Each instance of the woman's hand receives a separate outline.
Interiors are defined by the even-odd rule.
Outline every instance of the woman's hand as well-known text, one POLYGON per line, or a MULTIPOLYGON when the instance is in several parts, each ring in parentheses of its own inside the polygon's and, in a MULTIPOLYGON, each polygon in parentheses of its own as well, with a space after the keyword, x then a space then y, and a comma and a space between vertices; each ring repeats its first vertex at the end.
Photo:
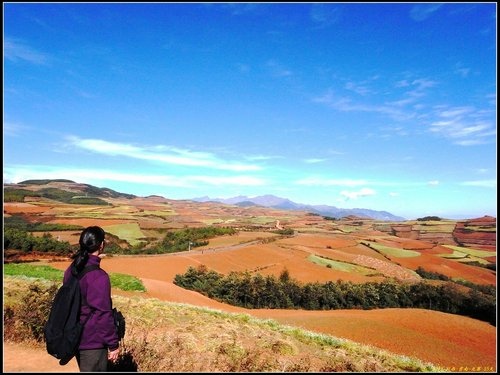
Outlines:
POLYGON ((118 347, 117 349, 108 352, 108 360, 109 360, 114 363, 115 362, 118 360, 119 352, 120 351, 118 347))

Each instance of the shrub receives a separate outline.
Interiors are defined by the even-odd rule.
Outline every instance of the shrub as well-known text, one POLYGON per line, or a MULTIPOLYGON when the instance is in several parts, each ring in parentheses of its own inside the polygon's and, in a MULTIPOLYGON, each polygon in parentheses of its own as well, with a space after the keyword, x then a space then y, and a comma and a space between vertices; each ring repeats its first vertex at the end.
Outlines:
POLYGON ((35 282, 29 285, 28 292, 22 295, 20 303, 6 307, 4 311, 4 337, 14 341, 29 341, 34 339, 38 342, 43 342, 43 328, 47 320, 53 300, 58 289, 58 285, 53 283, 48 286, 44 286, 39 283, 35 282))
POLYGON ((436 216, 426 216, 422 218, 417 218, 417 221, 441 221, 442 219, 440 217, 436 216))

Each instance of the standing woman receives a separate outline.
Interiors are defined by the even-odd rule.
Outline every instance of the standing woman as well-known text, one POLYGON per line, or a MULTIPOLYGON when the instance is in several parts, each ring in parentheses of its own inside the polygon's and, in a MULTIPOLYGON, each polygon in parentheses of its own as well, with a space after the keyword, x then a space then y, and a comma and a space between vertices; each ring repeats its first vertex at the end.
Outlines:
MULTIPOLYGON (((112 312, 111 285, 109 276, 103 269, 99 268, 85 274, 79 281, 83 301, 80 312, 80 322, 85 322, 78 351, 76 357, 80 372, 107 372, 108 360, 114 362, 118 359, 119 349, 119 338, 116 332, 112 312)), ((99 265, 106 244, 104 230, 97 226, 90 226, 82 231, 79 242, 80 248, 73 261, 64 274, 64 283, 70 278, 73 266, 80 273, 86 266, 99 265)))

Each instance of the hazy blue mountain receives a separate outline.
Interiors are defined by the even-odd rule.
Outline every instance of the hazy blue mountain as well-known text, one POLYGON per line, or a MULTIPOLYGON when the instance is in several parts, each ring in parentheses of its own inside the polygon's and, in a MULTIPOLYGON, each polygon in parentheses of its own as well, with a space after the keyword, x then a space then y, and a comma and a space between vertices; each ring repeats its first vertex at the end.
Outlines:
POLYGON ((194 201, 201 202, 216 202, 233 205, 246 206, 255 205, 272 208, 288 210, 302 210, 328 217, 340 218, 352 215, 378 220, 393 221, 405 221, 406 219, 402 217, 396 216, 386 211, 379 211, 360 208, 346 209, 333 206, 323 205, 308 205, 294 202, 288 199, 279 197, 272 195, 264 195, 255 197, 238 196, 226 199, 218 198, 210 198, 207 196, 191 199, 194 201))
MULTIPOLYGON (((246 196, 238 196, 226 199, 216 198, 212 198, 205 196, 191 199, 192 201, 203 202, 207 202, 211 201, 245 207, 253 205, 286 210, 300 210, 309 212, 328 217, 340 218, 352 215, 360 217, 364 217, 377 220, 392 221, 405 221, 405 218, 397 216, 385 211, 378 211, 360 208, 346 209, 325 205, 308 205, 294 202, 288 199, 279 197, 272 195, 263 195, 250 198, 246 196)), ((87 196, 96 197, 126 198, 131 199, 137 197, 132 194, 121 193, 108 188, 99 188, 88 184, 78 183, 70 180, 60 179, 40 179, 38 180, 29 180, 23 181, 17 184, 4 184, 4 189, 21 188, 28 185, 34 186, 37 185, 43 190, 44 185, 49 185, 55 188, 74 192, 83 193, 87 196)))

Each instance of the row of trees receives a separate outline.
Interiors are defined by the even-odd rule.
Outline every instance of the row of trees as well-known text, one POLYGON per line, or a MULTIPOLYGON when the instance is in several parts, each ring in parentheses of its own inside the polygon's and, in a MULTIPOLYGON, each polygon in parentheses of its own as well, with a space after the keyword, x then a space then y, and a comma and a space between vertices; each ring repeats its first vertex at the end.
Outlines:
POLYGON ((205 246, 209 243, 208 239, 225 235, 233 235, 237 233, 236 229, 229 227, 217 227, 209 226, 211 227, 189 228, 168 232, 163 239, 157 249, 157 252, 164 253, 168 253, 186 251, 191 247, 205 246))
POLYGON ((60 241, 56 239, 49 233, 45 233, 40 237, 32 235, 32 234, 23 230, 12 228, 4 228, 4 249, 11 249, 20 250, 24 252, 32 252, 34 251, 55 253, 65 255, 70 254, 73 250, 73 248, 68 241, 60 241))
POLYGON ((490 291, 473 288, 466 292, 451 282, 444 282, 437 285, 426 282, 412 283, 404 283, 390 280, 360 284, 339 280, 335 282, 301 284, 292 278, 285 269, 278 278, 272 276, 252 275, 248 272, 232 272, 224 276, 202 265, 196 268, 191 267, 182 275, 175 275, 174 283, 181 287, 199 292, 211 298, 234 305, 249 308, 305 309, 311 310, 392 308, 422 308, 469 316, 496 325, 496 298, 494 288, 490 291))

